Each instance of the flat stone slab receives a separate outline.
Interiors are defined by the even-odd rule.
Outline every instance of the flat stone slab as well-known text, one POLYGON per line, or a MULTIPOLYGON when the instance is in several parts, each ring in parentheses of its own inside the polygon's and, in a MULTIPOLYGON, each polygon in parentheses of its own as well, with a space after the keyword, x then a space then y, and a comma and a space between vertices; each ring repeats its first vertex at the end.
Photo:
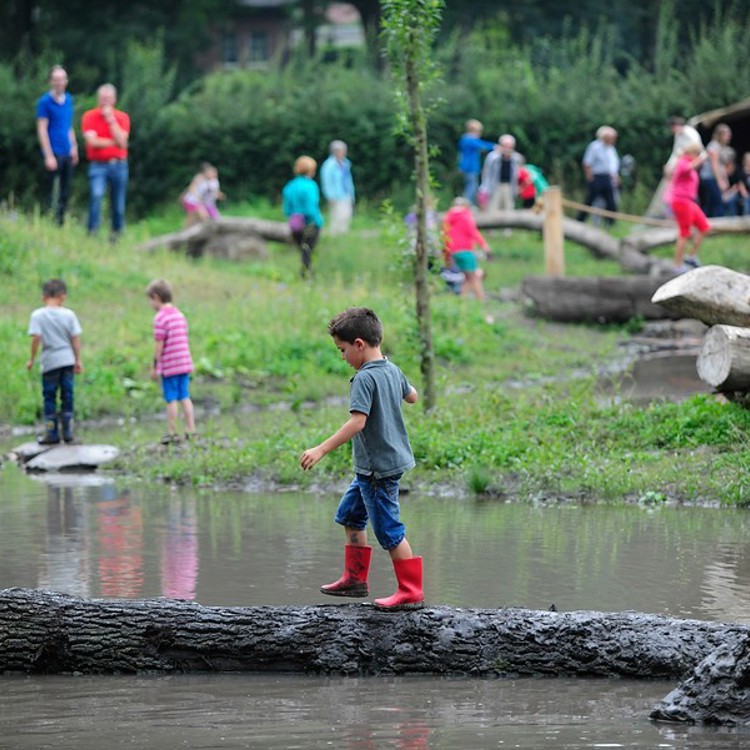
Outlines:
POLYGON ((81 445, 73 444, 49 446, 43 446, 30 442, 17 447, 11 452, 11 456, 29 471, 44 472, 54 472, 76 470, 92 470, 115 459, 119 454, 119 449, 110 445, 81 445))

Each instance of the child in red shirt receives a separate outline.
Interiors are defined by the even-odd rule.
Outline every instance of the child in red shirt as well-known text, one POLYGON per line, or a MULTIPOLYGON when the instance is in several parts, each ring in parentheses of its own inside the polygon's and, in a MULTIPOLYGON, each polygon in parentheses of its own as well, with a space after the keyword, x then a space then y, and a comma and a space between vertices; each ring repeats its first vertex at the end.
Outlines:
POLYGON ((468 199, 458 197, 453 202, 452 206, 445 215, 443 222, 443 231, 447 266, 454 264, 464 273, 465 277, 461 290, 461 295, 465 297, 470 291, 481 301, 485 301, 485 294, 483 286, 483 273, 479 266, 474 247, 479 246, 484 252, 485 258, 489 257, 490 252, 488 244, 478 229, 468 199))
POLYGON ((697 170, 706 158, 706 153, 700 144, 688 144, 675 165, 670 188, 673 215, 679 226, 679 234, 675 248, 674 263, 677 273, 683 273, 699 266, 700 262, 697 256, 703 237, 710 228, 710 224, 697 202, 699 179, 697 170), (692 234, 692 253, 684 258, 685 247, 692 234), (694 226, 697 232, 691 232, 694 226))

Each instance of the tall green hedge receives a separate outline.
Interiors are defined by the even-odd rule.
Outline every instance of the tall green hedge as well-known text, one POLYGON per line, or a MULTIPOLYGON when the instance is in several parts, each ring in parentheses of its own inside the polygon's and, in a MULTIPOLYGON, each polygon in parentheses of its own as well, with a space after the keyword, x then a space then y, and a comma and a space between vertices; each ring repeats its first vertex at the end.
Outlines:
MULTIPOLYGON (((695 35, 688 49, 678 47, 679 29, 666 2, 660 23, 654 65, 647 70, 639 61, 614 54, 614 29, 570 31, 563 39, 540 39, 522 48, 513 44, 501 23, 480 23, 470 36, 450 40, 435 51, 443 70, 442 83, 429 94, 437 100, 430 119, 433 171, 446 196, 458 188, 454 145, 468 116, 482 118, 488 139, 507 131, 516 134, 520 150, 571 192, 581 188, 580 157, 597 126, 606 122, 620 130, 619 152, 636 156, 643 197, 656 183, 672 142, 663 122, 670 113, 691 114, 745 98, 750 90, 750 66, 742 64, 750 44, 750 10, 746 21, 718 17, 695 35)), ((353 57, 345 61, 295 59, 285 66, 262 71, 234 71, 211 74, 180 92, 174 92, 174 76, 158 40, 147 45, 132 44, 120 82, 122 105, 132 116, 130 212, 143 213, 162 202, 175 200, 201 160, 212 160, 220 169, 223 186, 232 199, 242 200, 261 195, 277 200, 295 157, 305 152, 322 161, 333 137, 348 141, 359 194, 374 201, 390 196, 398 206, 409 202, 412 163, 405 143, 395 135, 396 106, 387 73, 353 57)), ((0 201, 11 195, 27 208, 40 198, 41 169, 34 127, 34 102, 45 88, 46 60, 0 67, 0 99, 5 105, 0 124, 0 201)), ((75 184, 79 204, 85 204, 86 185, 80 168, 75 184)), ((77 97, 78 115, 94 101, 91 94, 77 97)))

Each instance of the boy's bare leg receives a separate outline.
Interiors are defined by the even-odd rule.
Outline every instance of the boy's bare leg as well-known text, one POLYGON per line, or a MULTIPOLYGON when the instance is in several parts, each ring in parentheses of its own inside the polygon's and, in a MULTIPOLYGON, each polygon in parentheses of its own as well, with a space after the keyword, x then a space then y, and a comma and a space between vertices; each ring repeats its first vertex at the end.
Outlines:
POLYGON ((346 541, 349 544, 355 546, 367 546, 368 542, 367 535, 367 531, 345 527, 346 541))
POLYGON ((398 560, 409 559, 414 556, 410 545, 407 539, 405 538, 394 548, 388 551, 392 560, 398 560))
POLYGON ((675 250, 674 263, 675 267, 679 267, 683 264, 685 246, 687 241, 687 238, 679 236, 676 241, 675 250))
POLYGON ((178 404, 175 400, 167 403, 166 407, 167 423, 168 433, 174 435, 177 431, 178 404))
POLYGON ((693 236, 692 243, 692 250, 691 257, 695 258, 698 254, 702 241, 705 236, 703 232, 696 231, 693 236))
POLYGON ((195 432, 194 409, 192 400, 189 398, 181 401, 181 403, 186 430, 186 432, 191 434, 195 432))

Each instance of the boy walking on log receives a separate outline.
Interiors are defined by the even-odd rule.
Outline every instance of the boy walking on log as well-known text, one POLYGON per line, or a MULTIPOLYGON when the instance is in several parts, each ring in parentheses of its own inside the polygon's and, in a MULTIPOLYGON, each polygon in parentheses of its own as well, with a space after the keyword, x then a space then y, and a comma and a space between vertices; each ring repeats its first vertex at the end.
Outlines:
POLYGON ((399 368, 384 357, 380 348, 383 332, 382 323, 374 312, 367 308, 351 308, 335 316, 328 325, 328 331, 344 360, 356 370, 350 389, 350 418, 332 435, 317 446, 304 451, 300 460, 302 470, 309 470, 327 454, 348 441, 352 440, 355 477, 340 501, 335 521, 344 527, 346 539, 344 573, 336 582, 321 587, 321 592, 331 596, 365 597, 369 594, 368 577, 372 547, 368 546, 366 527, 369 519, 379 544, 390 553, 398 585, 397 591, 390 597, 375 600, 375 606, 384 610, 414 609, 423 606, 422 573, 422 558, 414 556, 405 535, 405 525, 400 521, 399 481, 405 471, 414 467, 415 463, 401 411, 401 400, 413 405, 418 400, 418 393, 399 368))
POLYGON ((45 433, 38 438, 38 442, 43 445, 59 444, 60 438, 57 404, 58 390, 60 394, 62 430, 62 438, 67 444, 74 441, 72 424, 74 409, 74 375, 82 372, 80 335, 81 326, 74 312, 64 306, 67 294, 67 287, 61 279, 51 279, 43 284, 43 306, 33 311, 30 318, 28 333, 32 338, 30 357, 26 364, 28 370, 32 369, 38 352, 41 346, 40 364, 42 375, 43 410, 45 423, 45 433))

